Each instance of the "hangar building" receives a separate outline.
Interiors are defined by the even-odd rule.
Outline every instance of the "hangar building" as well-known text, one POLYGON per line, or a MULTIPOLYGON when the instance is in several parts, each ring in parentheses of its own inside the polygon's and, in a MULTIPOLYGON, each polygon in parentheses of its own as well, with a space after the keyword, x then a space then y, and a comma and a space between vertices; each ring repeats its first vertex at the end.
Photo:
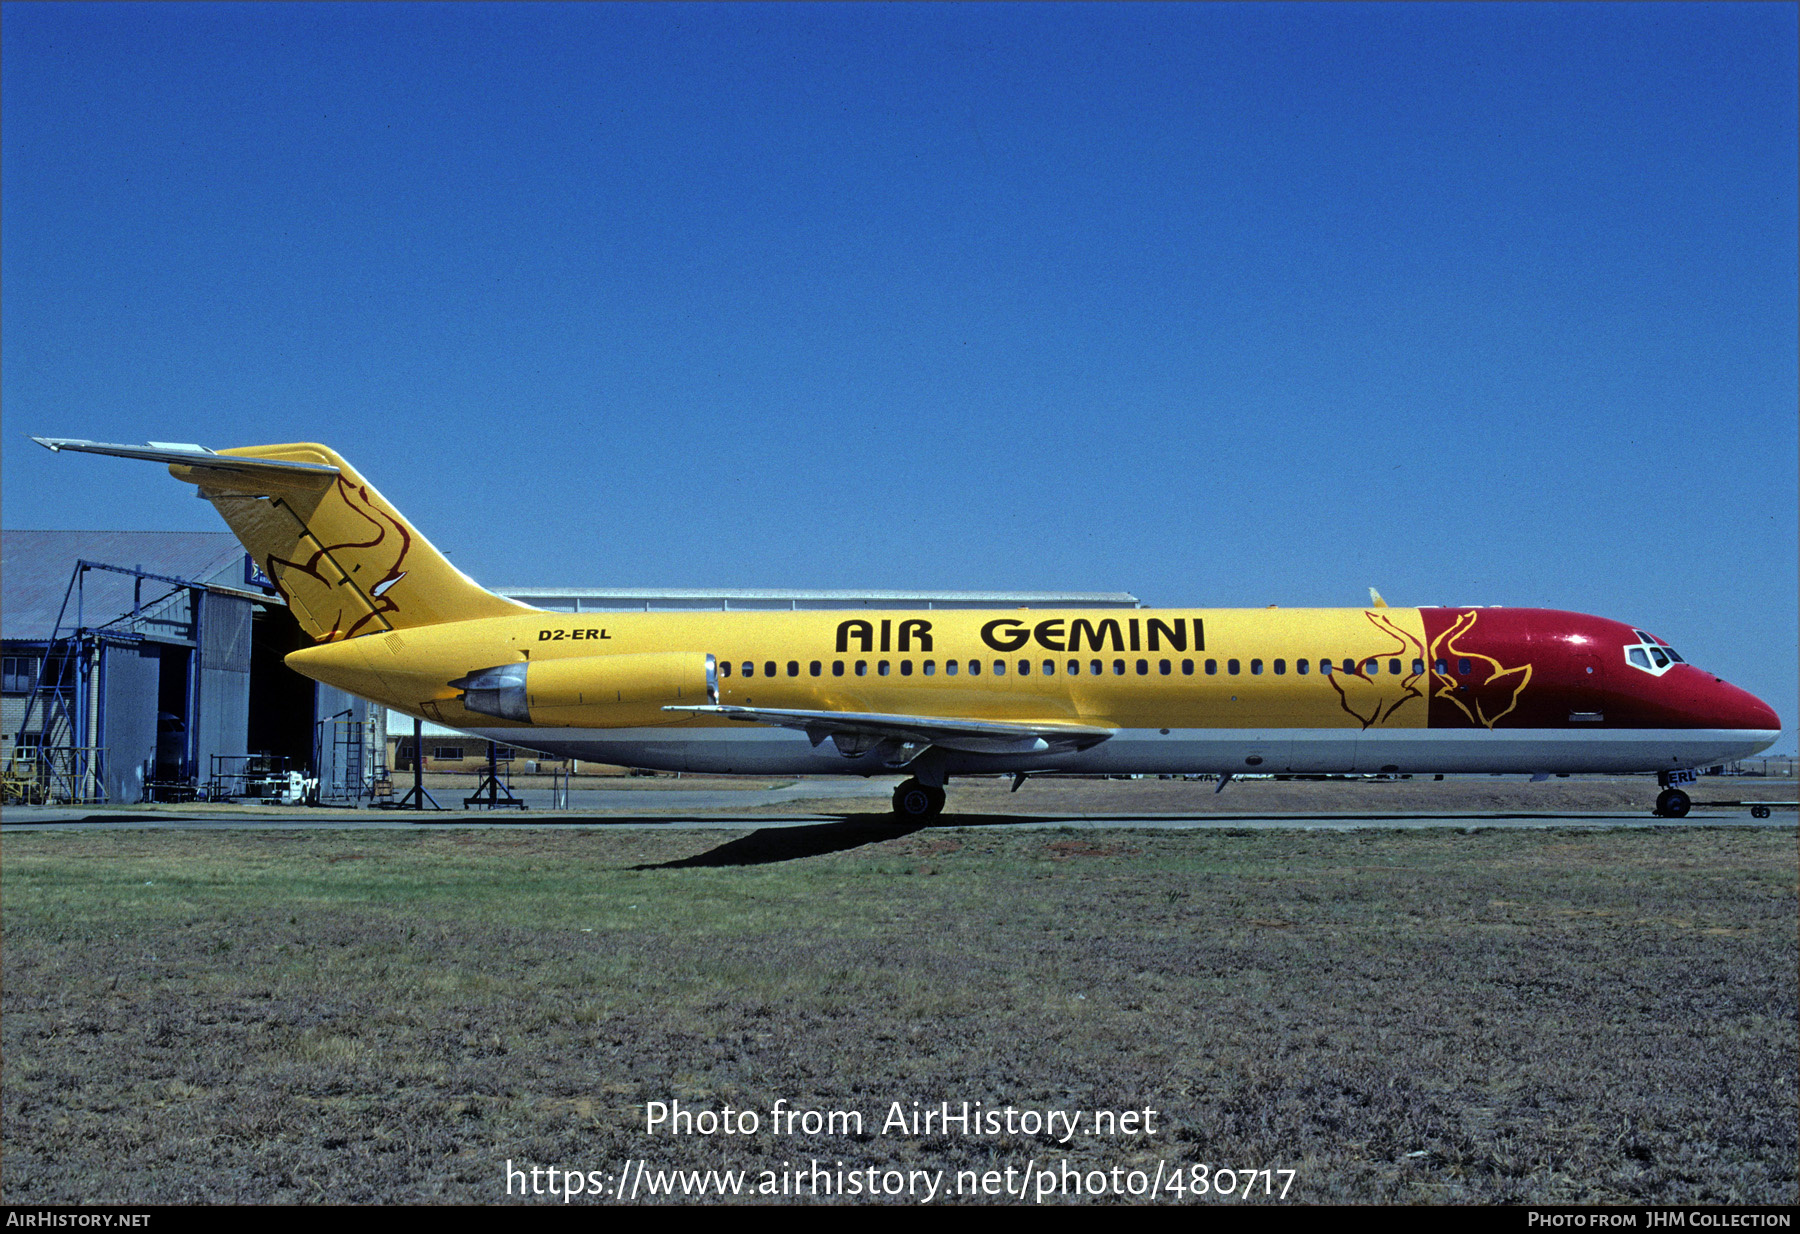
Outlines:
POLYGON ((369 723, 369 706, 331 687, 318 685, 287 668, 281 657, 309 641, 231 533, 32 531, 0 532, 0 636, 4 657, 0 688, 0 760, 10 788, 40 798, 131 803, 204 785, 220 766, 242 772, 243 757, 253 750, 342 781, 347 759, 339 729, 369 723))

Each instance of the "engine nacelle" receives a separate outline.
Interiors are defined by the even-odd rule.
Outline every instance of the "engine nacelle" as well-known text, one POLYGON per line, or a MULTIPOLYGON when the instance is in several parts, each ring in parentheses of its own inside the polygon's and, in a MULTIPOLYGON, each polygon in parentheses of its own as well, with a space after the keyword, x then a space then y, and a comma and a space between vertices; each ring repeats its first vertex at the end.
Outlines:
POLYGON ((447 684, 464 692, 458 701, 471 712, 543 727, 624 727, 678 722, 686 716, 661 710, 664 705, 717 703, 716 659, 710 653, 652 653, 590 656, 523 662, 478 670, 447 684))

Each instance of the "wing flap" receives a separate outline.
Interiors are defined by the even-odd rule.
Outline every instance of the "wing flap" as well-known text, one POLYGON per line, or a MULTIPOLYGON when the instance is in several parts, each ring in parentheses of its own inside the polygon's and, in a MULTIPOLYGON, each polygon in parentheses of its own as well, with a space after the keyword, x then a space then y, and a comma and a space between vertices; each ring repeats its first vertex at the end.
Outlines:
POLYGON ((806 732, 816 745, 827 737, 854 739, 835 743, 841 748, 865 748, 863 741, 893 741, 905 746, 935 746, 945 749, 977 754, 1022 754, 1085 750, 1111 737, 1115 729, 1048 721, 992 721, 947 717, 759 708, 725 705, 665 706, 665 709, 746 722, 791 728, 806 732))

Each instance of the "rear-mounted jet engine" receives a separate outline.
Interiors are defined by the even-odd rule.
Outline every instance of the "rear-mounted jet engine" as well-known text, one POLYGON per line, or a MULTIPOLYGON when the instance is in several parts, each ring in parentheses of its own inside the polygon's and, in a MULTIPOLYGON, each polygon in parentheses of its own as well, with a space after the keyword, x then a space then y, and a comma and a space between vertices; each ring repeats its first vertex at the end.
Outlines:
POLYGON ((626 654, 522 662, 476 670, 447 684, 463 692, 459 700, 469 712, 545 727, 604 727, 632 723, 667 724, 681 718, 661 710, 668 705, 717 703, 718 693, 714 655, 695 653, 626 654))

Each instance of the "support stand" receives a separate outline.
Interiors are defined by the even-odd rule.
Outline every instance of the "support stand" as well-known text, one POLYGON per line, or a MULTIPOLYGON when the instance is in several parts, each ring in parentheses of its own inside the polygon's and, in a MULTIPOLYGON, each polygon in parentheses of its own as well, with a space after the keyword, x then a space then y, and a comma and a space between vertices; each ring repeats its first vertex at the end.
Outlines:
POLYGON ((496 744, 490 740, 488 744, 488 762, 481 781, 473 795, 465 799, 464 807, 480 806, 490 809, 506 807, 526 809, 526 805, 512 794, 508 786, 500 782, 498 775, 496 744))
POLYGON ((413 726, 413 785, 407 794, 401 799, 396 808, 420 810, 430 809, 439 810, 443 809, 424 788, 422 782, 423 757, 422 752, 422 722, 415 718, 413 726))

